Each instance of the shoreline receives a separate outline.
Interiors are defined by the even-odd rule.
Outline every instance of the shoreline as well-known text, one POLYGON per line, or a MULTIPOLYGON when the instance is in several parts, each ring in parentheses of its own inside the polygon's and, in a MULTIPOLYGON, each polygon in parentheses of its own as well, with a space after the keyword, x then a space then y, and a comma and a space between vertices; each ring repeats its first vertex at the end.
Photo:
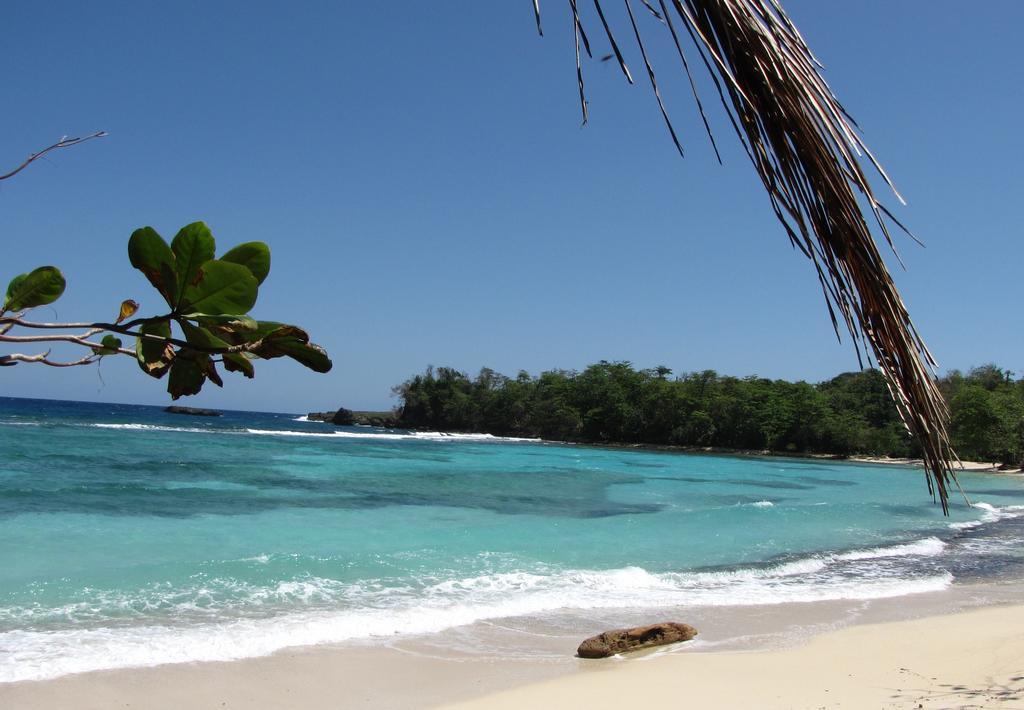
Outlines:
MULTIPOLYGON (((1006 467, 998 462, 991 463, 970 461, 959 461, 959 467, 954 471, 1006 474, 1019 474, 1024 472, 1021 468, 1006 467)), ((852 462, 886 465, 898 465, 916 467, 922 467, 924 464, 922 459, 909 459, 863 456, 857 456, 846 459, 852 462)))
MULTIPOLYGON (((774 459, 821 460, 842 463, 856 463, 919 468, 924 464, 923 459, 864 455, 852 455, 848 456, 836 454, 745 449, 735 449, 724 447, 706 447, 659 444, 602 442, 581 442, 535 439, 536 443, 552 445, 575 446, 603 449, 620 449, 656 452, 774 459)), ((1009 474, 1024 474, 1024 469, 1020 468, 1006 467, 999 462, 983 462, 960 460, 955 471, 1009 474)))
MULTIPOLYGON (((694 707, 950 707, 951 702, 978 702, 980 698, 1024 698, 1024 677, 1017 660, 1024 655, 1024 637, 1015 631, 1024 623, 1023 580, 957 585, 942 591, 864 601, 805 602, 742 608, 719 608, 730 621, 745 625, 749 635, 720 642, 721 628, 696 619, 701 635, 693 642, 610 659, 586 660, 574 657, 575 645, 590 632, 541 622, 520 627, 497 620, 472 626, 491 641, 505 639, 501 653, 481 653, 471 645, 457 648, 465 629, 385 641, 289 648, 267 656, 230 661, 170 664, 73 674, 51 679, 0 684, 0 706, 20 709, 142 707, 152 710, 196 708, 304 709, 446 707, 459 710, 534 707, 620 707, 624 700, 662 703, 666 697, 683 697, 694 707), (527 655, 510 652, 516 645, 531 649, 527 655)), ((641 612, 651 621, 655 612, 641 612)))

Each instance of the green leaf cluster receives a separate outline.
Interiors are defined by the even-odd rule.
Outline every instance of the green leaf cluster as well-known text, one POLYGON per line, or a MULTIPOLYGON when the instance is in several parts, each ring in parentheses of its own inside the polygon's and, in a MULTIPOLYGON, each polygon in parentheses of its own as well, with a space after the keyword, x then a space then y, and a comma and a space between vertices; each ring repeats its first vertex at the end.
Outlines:
POLYGON ((182 227, 169 245, 152 227, 144 227, 135 231, 129 239, 128 252, 131 264, 142 273, 163 297, 175 316, 188 313, 219 315, 227 314, 240 315, 247 314, 257 300, 259 285, 269 272, 270 254, 266 243, 252 242, 236 247, 219 259, 215 258, 215 240, 208 227, 201 221, 182 227))
MULTIPOLYGON (((95 324, 101 329, 135 337, 134 351, 139 367, 148 375, 158 379, 168 376, 167 389, 173 399, 198 393, 207 381, 224 386, 216 365, 221 362, 225 370, 254 378, 254 360, 287 357, 317 372, 328 372, 333 365, 323 348, 311 342, 308 333, 298 326, 270 321, 259 321, 248 315, 258 299, 259 287, 269 275, 271 260, 269 246, 257 241, 243 243, 216 257, 216 241, 206 223, 196 221, 180 229, 169 245, 151 226, 133 231, 128 243, 129 262, 140 271, 166 302, 169 311, 159 316, 129 320, 139 308, 134 299, 123 300, 114 324, 95 324)), ((54 302, 65 291, 66 281, 57 267, 44 266, 10 280, 0 313, 19 312, 54 302)), ((98 343, 88 341, 95 357, 124 353, 123 339, 107 333, 98 343)))
POLYGON ((160 378, 169 373, 168 390, 173 399, 198 393, 206 381, 223 386, 215 362, 220 361, 226 370, 251 378, 256 374, 252 360, 286 356, 318 372, 330 371, 332 363, 322 348, 310 342, 308 334, 296 326, 254 319, 247 315, 258 299, 258 288, 269 274, 271 259, 268 246, 261 242, 248 242, 234 247, 219 258, 215 257, 216 245, 213 235, 203 222, 195 222, 182 228, 169 244, 151 227, 140 228, 131 235, 128 247, 130 261, 162 296, 170 309, 166 316, 146 322, 136 341, 136 353, 140 368, 150 376, 160 378), (186 344, 175 347, 167 342, 172 332, 172 324, 178 324, 186 344))

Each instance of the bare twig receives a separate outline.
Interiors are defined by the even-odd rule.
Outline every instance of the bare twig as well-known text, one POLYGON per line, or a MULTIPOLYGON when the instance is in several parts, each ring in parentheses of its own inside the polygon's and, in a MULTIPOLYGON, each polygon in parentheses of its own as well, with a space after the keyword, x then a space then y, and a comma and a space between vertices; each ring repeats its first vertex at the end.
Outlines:
POLYGON ((34 355, 27 355, 19 353, 15 353, 0 355, 0 366, 12 366, 19 362, 38 363, 54 367, 71 367, 91 364, 99 360, 100 356, 96 354, 90 355, 74 361, 57 361, 51 360, 48 358, 50 351, 45 351, 47 352, 34 355))
MULTIPOLYGON (((21 343, 60 342, 67 342, 95 349, 113 350, 102 343, 88 340, 88 339, 104 331, 95 329, 78 335, 61 335, 57 334, 42 336, 22 336, 0 335, 0 342, 21 343)), ((115 348, 118 353, 135 356, 135 352, 124 348, 115 348)))
POLYGON ((108 135, 106 131, 99 131, 95 133, 87 136, 73 138, 63 137, 55 143, 31 155, 22 162, 19 166, 7 173, 0 176, 0 180, 5 180, 10 178, 19 173, 29 165, 47 154, 53 151, 74 146, 96 138, 100 138, 108 135))

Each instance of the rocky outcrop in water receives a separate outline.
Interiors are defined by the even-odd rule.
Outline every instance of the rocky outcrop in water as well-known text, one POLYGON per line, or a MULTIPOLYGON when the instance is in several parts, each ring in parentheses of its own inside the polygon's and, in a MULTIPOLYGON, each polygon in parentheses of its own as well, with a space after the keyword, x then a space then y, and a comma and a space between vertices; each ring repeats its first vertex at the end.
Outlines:
POLYGON ((699 633, 695 628, 686 624, 671 622, 664 622, 646 626, 608 631, 584 640, 578 648, 577 655, 582 658, 601 658, 632 651, 691 640, 699 633))
POLYGON ((205 416, 209 417, 222 416, 222 412, 216 410, 173 405, 171 406, 165 407, 164 411, 169 413, 196 416, 205 416))
POLYGON ((337 410, 332 412, 311 412, 307 414, 307 419, 311 421, 320 421, 341 426, 361 425, 385 428, 400 428, 396 415, 391 412, 358 412, 341 407, 337 410))
POLYGON ((341 406, 334 414, 330 422, 336 425, 346 425, 344 426, 352 425, 356 423, 353 412, 341 406))

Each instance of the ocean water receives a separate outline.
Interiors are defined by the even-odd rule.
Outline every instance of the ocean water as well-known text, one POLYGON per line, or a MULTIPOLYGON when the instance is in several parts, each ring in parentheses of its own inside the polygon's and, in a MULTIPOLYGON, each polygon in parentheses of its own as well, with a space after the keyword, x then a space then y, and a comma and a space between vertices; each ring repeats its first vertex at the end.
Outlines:
POLYGON ((949 518, 929 499, 920 470, 813 460, 696 455, 544 444, 532 441, 335 427, 290 414, 227 412, 220 418, 185 417, 150 407, 0 398, 0 682, 47 678, 92 670, 257 656, 294 646, 394 638, 394 634, 428 634, 484 620, 620 610, 718 607, 901 597, 981 580, 1024 577, 1024 478, 962 473, 975 507, 956 498, 949 518))

